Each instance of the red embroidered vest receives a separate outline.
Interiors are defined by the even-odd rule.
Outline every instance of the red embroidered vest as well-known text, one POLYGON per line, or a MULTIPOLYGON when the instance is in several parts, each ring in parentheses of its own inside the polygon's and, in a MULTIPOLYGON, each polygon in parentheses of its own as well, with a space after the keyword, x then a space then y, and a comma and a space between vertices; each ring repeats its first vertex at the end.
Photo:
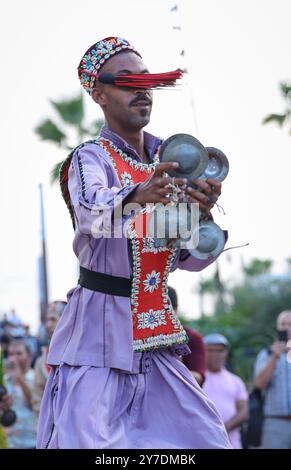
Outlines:
MULTIPOLYGON (((157 246, 153 238, 138 236, 139 227, 146 227, 147 213, 140 213, 131 220, 129 227, 129 236, 131 243, 133 264, 132 269, 132 279, 131 302, 133 325, 133 331, 134 351, 141 351, 152 350, 177 344, 185 343, 188 339, 186 333, 172 307, 168 295, 167 281, 171 266, 176 254, 176 249, 169 249, 157 246)), ((145 164, 133 159, 116 147, 112 142, 100 137, 93 142, 100 145, 112 162, 122 186, 144 182, 154 170, 154 166, 158 161, 157 154, 152 164, 145 164)))

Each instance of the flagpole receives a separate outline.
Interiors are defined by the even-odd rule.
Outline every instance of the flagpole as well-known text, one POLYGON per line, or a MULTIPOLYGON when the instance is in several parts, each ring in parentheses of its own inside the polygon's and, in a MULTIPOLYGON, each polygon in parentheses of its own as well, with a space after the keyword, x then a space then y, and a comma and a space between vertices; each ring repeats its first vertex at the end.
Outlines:
POLYGON ((45 230, 44 203, 43 202, 43 189, 42 184, 39 184, 40 210, 40 224, 41 228, 40 232, 41 238, 41 253, 38 259, 39 288, 40 316, 40 320, 43 325, 46 320, 47 309, 48 303, 48 288, 47 265, 46 243, 45 230))

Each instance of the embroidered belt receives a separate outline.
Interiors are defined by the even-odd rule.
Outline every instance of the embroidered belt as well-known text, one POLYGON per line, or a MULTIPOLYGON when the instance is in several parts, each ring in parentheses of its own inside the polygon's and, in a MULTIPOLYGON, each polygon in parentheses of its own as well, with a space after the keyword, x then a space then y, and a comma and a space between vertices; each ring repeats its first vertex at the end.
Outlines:
POLYGON ((116 296, 129 297, 131 296, 131 290, 132 280, 127 278, 121 277, 93 271, 81 266, 80 269, 80 274, 78 283, 83 287, 94 291, 116 296))

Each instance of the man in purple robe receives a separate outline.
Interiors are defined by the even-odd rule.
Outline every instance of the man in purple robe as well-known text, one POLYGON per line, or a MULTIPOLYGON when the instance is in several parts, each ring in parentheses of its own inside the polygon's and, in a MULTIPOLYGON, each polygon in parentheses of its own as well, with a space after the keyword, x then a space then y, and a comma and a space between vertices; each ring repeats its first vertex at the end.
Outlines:
MULTIPOLYGON (((75 231, 73 249, 80 263, 80 279, 78 285, 68 292, 68 303, 53 335, 47 362, 52 368, 43 397, 38 430, 38 448, 80 448, 103 449, 126 448, 231 448, 223 423, 213 404, 208 400, 187 369, 178 358, 189 351, 186 334, 171 306, 167 292, 168 273, 178 268, 195 272, 203 269, 211 262, 194 259, 186 249, 170 249, 156 245, 151 237, 138 237, 132 220, 133 214, 122 212, 118 222, 123 229, 122 236, 111 236, 112 225, 118 207, 124 209, 129 204, 143 208, 149 203, 168 203, 172 180, 166 173, 178 163, 158 163, 159 139, 143 131, 150 119, 152 103, 152 93, 142 80, 142 87, 133 86, 134 77, 150 77, 139 53, 124 39, 111 37, 98 42, 85 53, 78 68, 81 84, 103 110, 106 124, 98 138, 77 147, 63 165, 61 176, 63 194, 71 214, 75 231), (126 87, 116 86, 114 80, 116 76, 131 77, 126 87), (102 236, 96 235, 96 229, 109 224, 109 232, 102 236)), ((174 184, 181 189, 190 203, 198 203, 201 210, 209 212, 220 193, 221 185, 215 180, 197 182, 200 192, 187 186, 185 178, 175 178, 174 184)), ((144 211, 135 211, 136 216, 144 211)))

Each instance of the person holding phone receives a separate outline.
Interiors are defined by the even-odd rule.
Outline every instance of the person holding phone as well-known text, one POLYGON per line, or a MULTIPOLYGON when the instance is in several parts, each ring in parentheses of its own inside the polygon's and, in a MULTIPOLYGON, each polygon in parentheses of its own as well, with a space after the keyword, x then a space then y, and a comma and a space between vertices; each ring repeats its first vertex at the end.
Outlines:
POLYGON ((291 351, 291 310, 287 310, 280 313, 277 319, 277 339, 269 349, 265 349, 260 352, 257 358, 255 366, 255 387, 264 392, 264 420, 262 436, 262 448, 283 449, 291 449, 291 359, 288 353, 291 351))

